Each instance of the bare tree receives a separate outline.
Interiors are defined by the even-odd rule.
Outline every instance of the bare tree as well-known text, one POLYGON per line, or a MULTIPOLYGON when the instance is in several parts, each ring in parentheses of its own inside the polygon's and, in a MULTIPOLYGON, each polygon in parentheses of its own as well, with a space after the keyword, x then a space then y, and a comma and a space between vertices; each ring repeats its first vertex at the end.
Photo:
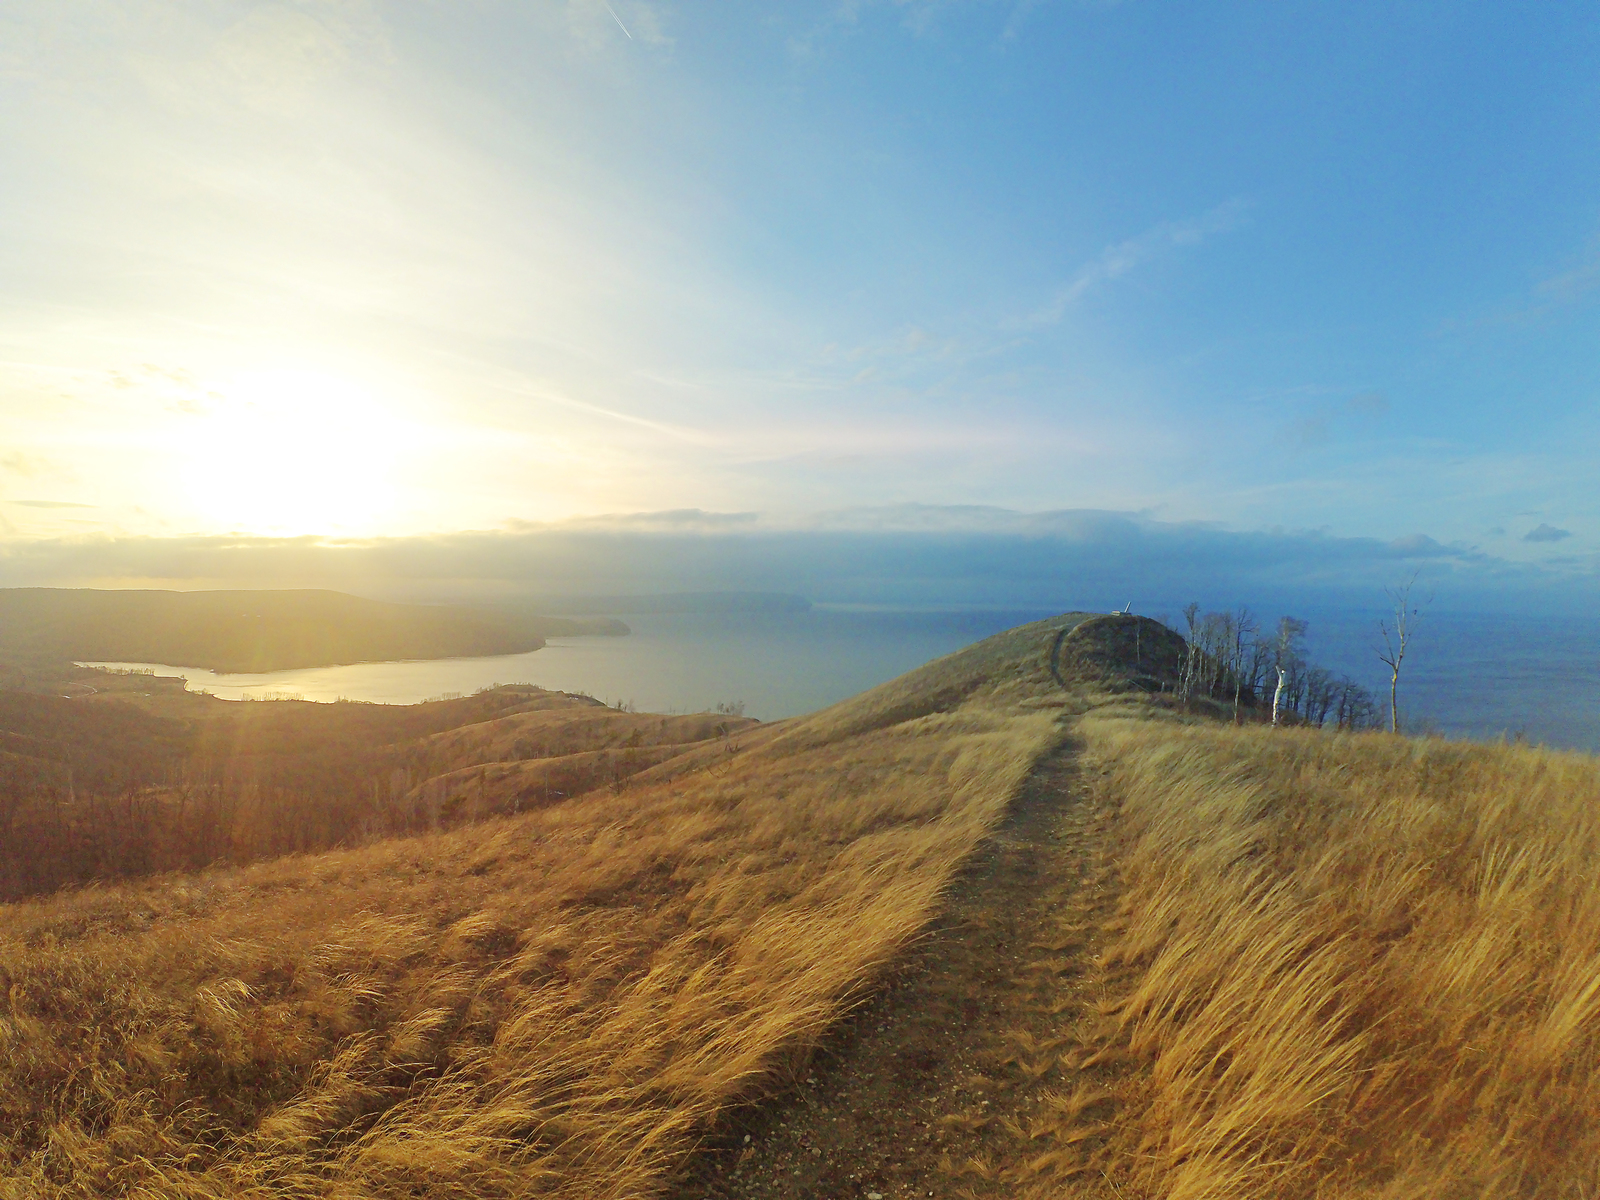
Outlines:
POLYGON ((1379 628, 1384 648, 1376 650, 1377 655, 1391 670, 1390 729, 1394 734, 1400 731, 1397 698, 1398 679, 1405 654, 1420 616, 1420 606, 1412 605, 1411 594, 1417 577, 1415 574, 1402 588, 1385 588, 1392 607, 1392 617, 1380 619, 1379 628))
POLYGON ((1192 695, 1200 662, 1200 650, 1197 637, 1197 627, 1200 605, 1196 602, 1191 602, 1182 610, 1187 626, 1186 653, 1180 683, 1180 698, 1186 702, 1192 695))
POLYGON ((1231 617, 1231 643, 1228 648, 1232 691, 1233 721, 1236 725, 1240 723, 1240 707, 1243 696, 1247 689, 1253 690, 1255 684, 1253 672, 1249 664, 1253 643, 1258 634, 1259 628, 1248 608, 1241 605, 1231 617), (1252 672, 1247 682, 1247 670, 1252 672))
POLYGON ((1273 699, 1272 724, 1279 725, 1284 708, 1297 711, 1304 691, 1304 673, 1306 664, 1301 652, 1302 641, 1308 629, 1307 622, 1285 615, 1278 622, 1274 637, 1269 647, 1269 669, 1277 674, 1277 682, 1273 699))

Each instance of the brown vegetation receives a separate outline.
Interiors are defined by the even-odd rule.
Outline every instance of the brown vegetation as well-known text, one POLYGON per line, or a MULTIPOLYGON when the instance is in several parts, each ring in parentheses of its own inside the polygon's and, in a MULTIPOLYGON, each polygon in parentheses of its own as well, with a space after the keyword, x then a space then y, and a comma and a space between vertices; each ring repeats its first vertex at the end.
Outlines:
POLYGON ((1124 914, 1109 961, 1128 975, 1100 1052, 1138 1061, 1115 1154, 1141 1192, 1181 1200, 1249 1196, 1297 1197, 1592 1196, 1600 1183, 1600 898, 1592 882, 1600 840, 1600 763, 1591 757, 1509 746, 1154 721, 1149 711, 1084 720, 1091 758, 1107 769, 1107 792, 1122 807, 1124 914))
MULTIPOLYGON (((382 836, 429 831, 575 796, 596 787, 613 786, 702 742, 722 743, 755 721, 711 714, 667 717, 621 713, 586 697, 511 685, 455 700, 405 706, 289 701, 230 703, 166 689, 127 704, 128 690, 72 700, 60 696, 0 691, 0 899, 15 898, 60 886, 354 845, 382 836)), ((131 678, 88 673, 103 683, 131 678)))
POLYGON ((0 1196, 354 1197, 407 1195, 628 1197, 654 1193, 716 1114, 785 1078, 813 1039, 925 923, 952 874, 997 820, 1038 757, 1056 743, 1067 698, 1049 678, 1047 657, 1058 620, 1013 631, 813 717, 723 738, 639 774, 626 792, 606 790, 515 818, 347 851, 76 892, 6 907, 0 934, 0 984, 10 1003, 0 1022, 0 1196))
MULTIPOLYGON (((851 1055, 819 1072, 792 1100, 750 1125, 755 1143, 721 1142, 684 1195, 786 1198, 859 1192, 861 1179, 883 1194, 1200 1200, 1246 1197, 1584 1197, 1600 1194, 1600 907, 1592 883, 1600 826, 1600 763, 1590 756, 1389 736, 1232 726, 1229 706, 1126 693, 1099 697, 1072 726, 1085 793, 1065 784, 1031 813, 1033 832, 973 883, 955 891, 949 916, 962 918, 961 944, 942 949, 937 935, 915 973, 864 1021, 851 1055), (979 1021, 922 1024, 954 988, 979 1021), (908 1053, 932 1070, 911 1078, 899 1067, 908 1053)), ((1061 659, 1134 661, 1131 639, 1101 636, 1075 650, 1069 635, 1061 659)))
POLYGON ((1094 963, 1112 936, 1101 929, 1114 916, 1117 897, 1109 851, 1112 813, 1089 798, 1070 742, 1035 770, 1005 820, 961 872, 924 937, 887 972, 884 987, 825 1040, 803 1081, 784 1102, 737 1114, 669 1195, 675 1200, 851 1200, 875 1192, 892 1198, 934 1196, 967 1200, 1020 1200, 1068 1195, 1115 1200, 1116 1194, 1090 1166, 1116 1122, 1115 1088, 1122 1070, 1111 1064, 1082 1067, 1064 1062, 1080 1027, 1096 1020, 1104 981, 1094 963))

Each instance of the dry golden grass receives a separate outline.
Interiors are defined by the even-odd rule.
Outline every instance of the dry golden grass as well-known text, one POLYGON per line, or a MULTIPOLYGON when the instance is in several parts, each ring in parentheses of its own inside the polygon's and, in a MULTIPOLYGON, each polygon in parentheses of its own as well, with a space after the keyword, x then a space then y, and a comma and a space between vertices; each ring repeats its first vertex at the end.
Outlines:
POLYGON ((993 826, 1075 702, 1050 679, 1048 654, 1060 620, 1017 629, 823 713, 745 734, 736 753, 715 743, 640 774, 625 793, 602 792, 514 819, 354 850, 70 893, 0 908, 0 1196, 13 1200, 53 1197, 628 1197, 654 1194, 718 1113, 785 1079, 817 1035, 924 924, 955 869, 993 826))
POLYGON ((628 713, 557 693, 541 695, 536 702, 547 706, 523 709, 509 716, 457 727, 419 741, 412 755, 429 772, 538 757, 556 757, 609 750, 685 745, 738 733, 761 724, 753 719, 709 713, 678 715, 628 713))
MULTIPOLYGON (((962 1186, 1052 1196, 1071 1186, 1179 1200, 1238 1198, 1600 1197, 1600 762, 1534 749, 1199 723, 1114 688, 1133 624, 1092 621, 1057 647, 1060 619, 1014 630, 807 719, 731 731, 685 750, 582 740, 538 770, 637 772, 621 786, 506 820, 353 850, 73 892, 0 908, 0 1198, 642 1197, 657 1194, 719 1114, 792 1079, 821 1033, 925 924, 960 865, 996 823, 1037 760, 1074 728, 1097 791, 1096 842, 1072 873, 1084 902, 1056 914, 1007 969, 1038 985, 1043 1021, 1001 1038, 995 1061, 1031 1098, 1026 1112, 956 1114, 952 1123, 1002 1129, 990 1150, 948 1164, 962 1186)), ((515 745, 515 721, 451 743, 486 758, 515 745)), ((484 762, 477 785, 522 765, 484 762)))
POLYGON ((1106 964, 1132 976, 1111 1004, 1110 1050, 1142 1063, 1114 1149, 1141 1191, 1178 1200, 1231 1197, 1592 1197, 1600 1194, 1600 834, 1600 761, 1521 747, 1184 723, 1128 708, 1089 715, 1079 726, 1111 797, 1122 804, 1125 924, 1106 964))

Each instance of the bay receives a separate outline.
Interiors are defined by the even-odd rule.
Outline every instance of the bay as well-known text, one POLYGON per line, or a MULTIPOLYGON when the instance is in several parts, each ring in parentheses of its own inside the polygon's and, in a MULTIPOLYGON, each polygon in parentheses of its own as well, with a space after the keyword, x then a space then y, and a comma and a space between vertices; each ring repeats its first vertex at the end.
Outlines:
MULTIPOLYGON (((644 711, 693 712, 728 706, 768 721, 815 711, 1004 629, 1051 614, 1042 610, 906 611, 817 606, 808 612, 629 615, 632 636, 557 638, 533 653, 480 658, 361 664, 246 675, 154 664, 95 664, 187 677, 189 687, 227 699, 294 697, 308 700, 410 703, 511 682, 582 693, 644 711)), ((1425 614, 1403 668, 1400 693, 1401 718, 1412 731, 1482 739, 1517 737, 1556 747, 1600 752, 1600 618, 1433 612, 1425 614)), ((1308 649, 1314 662, 1357 679, 1387 700, 1387 676, 1373 652, 1378 612, 1312 611, 1308 649)))
POLYGON ((469 694, 494 684, 528 683, 548 689, 584 693, 605 701, 657 712, 695 712, 742 705, 744 713, 766 721, 815 711, 1002 630, 1050 615, 1043 610, 916 612, 818 608, 807 611, 627 615, 625 619, 634 632, 629 636, 554 638, 541 650, 513 655, 308 668, 260 674, 220 674, 198 668, 146 663, 85 663, 116 669, 150 670, 159 675, 187 678, 189 688, 230 700, 288 698, 322 701, 346 700, 406 704, 444 696, 469 694))

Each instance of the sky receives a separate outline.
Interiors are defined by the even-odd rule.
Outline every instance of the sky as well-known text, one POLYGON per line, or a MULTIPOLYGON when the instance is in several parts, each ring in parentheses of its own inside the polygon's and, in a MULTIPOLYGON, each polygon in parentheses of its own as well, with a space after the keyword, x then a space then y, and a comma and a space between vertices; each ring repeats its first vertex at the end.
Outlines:
MULTIPOLYGON (((865 597, 864 572, 948 599, 989 597, 1022 572, 1170 570, 1301 586, 1375 586, 1420 572, 1484 603, 1548 596, 1582 609, 1600 588, 1600 49, 1600 8, 1576 3, 1175 3, 1068 0, 728 3, 0 0, 0 583, 349 578, 387 561, 392 578, 434 579, 450 555, 529 562, 522 583, 561 591, 563 560, 526 549, 584 543, 594 563, 641 538, 656 574, 601 564, 570 586, 671 587, 693 560, 706 578, 865 597)), ((461 579, 507 574, 474 558, 461 579)))

